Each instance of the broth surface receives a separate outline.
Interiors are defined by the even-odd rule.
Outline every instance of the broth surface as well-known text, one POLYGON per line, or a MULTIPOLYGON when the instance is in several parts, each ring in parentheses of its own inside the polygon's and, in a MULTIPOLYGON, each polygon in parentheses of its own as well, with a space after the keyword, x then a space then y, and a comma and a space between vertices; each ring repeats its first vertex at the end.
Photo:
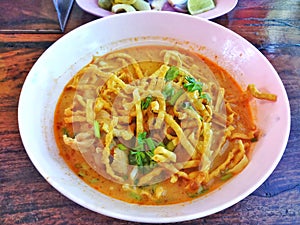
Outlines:
MULTIPOLYGON (((174 47, 158 46, 142 46, 124 49, 102 56, 95 56, 91 62, 69 81, 62 93, 57 104, 54 119, 54 131, 57 145, 61 155, 73 172, 89 185, 104 194, 126 202, 149 205, 161 205, 185 202, 204 195, 217 188, 237 174, 247 165, 252 146, 258 136, 248 97, 244 99, 245 93, 229 73, 212 61, 198 54, 174 47), (128 129, 134 136, 127 141, 123 134, 115 135, 110 142, 110 151, 106 162, 102 162, 105 152, 98 159, 96 154, 107 147, 104 143, 108 142, 110 131, 106 132, 107 126, 113 126, 111 120, 116 116, 111 112, 107 120, 103 120, 102 108, 97 112, 97 101, 108 88, 109 78, 92 80, 96 77, 104 76, 103 73, 110 77, 117 73, 114 85, 128 85, 122 89, 118 86, 109 98, 113 103, 110 110, 119 112, 124 105, 120 96, 130 96, 129 102, 134 106, 128 110, 127 114, 134 114, 128 123, 128 129), (172 94, 165 98, 165 115, 163 123, 160 127, 152 130, 146 119, 152 117, 154 126, 158 121, 161 103, 160 95, 152 95, 148 106, 141 105, 147 103, 148 94, 143 97, 143 91, 139 88, 141 109, 135 109, 134 96, 125 88, 135 86, 143 87, 141 83, 146 82, 148 87, 154 80, 158 86, 161 80, 162 89, 158 89, 157 93, 164 93, 169 82, 175 90, 174 95, 182 89, 185 92, 171 103, 172 94), (152 156, 143 166, 139 165, 136 158, 130 162, 130 154, 137 154, 138 141, 141 134, 138 130, 138 114, 142 112, 144 140, 155 144, 155 149, 163 148, 164 153, 156 153, 160 157, 166 157, 165 152, 175 155, 177 160, 167 159, 163 161, 152 156), (212 135, 210 139, 209 157, 201 149, 207 141, 200 124, 194 124, 196 120, 185 123, 185 117, 186 104, 189 109, 189 113, 197 112, 197 105, 194 101, 194 94, 208 112, 212 111, 209 118, 202 117, 198 120, 209 125, 212 135), (91 149, 74 147, 73 141, 84 129, 96 136, 91 149), (116 157, 116 152, 126 152, 129 162, 127 174, 117 170, 113 164, 116 157), (161 71, 164 66, 180 70, 178 77, 166 81, 166 75, 149 79, 157 71, 161 71), (88 118, 87 112, 74 107, 79 102, 87 108, 89 96, 93 96, 92 106, 94 110, 91 122, 81 120, 80 118, 88 118), (143 183, 145 177, 139 174, 142 168, 152 171, 159 168, 160 163, 162 172, 143 183), (185 104, 179 115, 173 113, 173 108, 181 98, 185 104), (188 88, 199 81, 204 83, 202 92, 188 88), (188 152, 186 145, 182 143, 185 138, 196 147, 194 151, 188 152), (89 83, 95 83, 98 88, 95 93, 88 93, 93 90, 89 83), (183 133, 181 133, 172 125, 174 121, 180 125, 183 133), (197 163, 196 166, 185 168, 186 162, 197 163), (136 167, 139 175, 129 180, 136 167), (167 121, 167 115, 171 115, 174 119, 172 123, 167 121), (97 69, 104 67, 102 75, 97 74, 97 69), (199 133, 199 140, 194 140, 192 136, 199 133), (168 174, 166 170, 178 169, 173 173, 168 174), (188 81, 188 73, 196 79, 188 81), (171 143, 179 143, 175 148, 170 147, 171 143), (137 66, 143 77, 138 77, 137 66), (114 171, 107 175, 108 167, 114 171), (219 112, 214 113, 218 104, 219 112), (167 134, 162 133, 166 126, 167 134), (224 90, 222 99, 220 90, 224 90), (84 96, 80 101, 77 96, 84 96), (119 55, 115 59, 113 54, 119 55), (170 169, 167 164, 173 165, 170 169), (176 89, 178 84, 182 86, 176 89), (71 118, 71 122, 65 118, 71 118)), ((104 102, 110 102, 106 99, 99 103, 103 107, 104 102)))

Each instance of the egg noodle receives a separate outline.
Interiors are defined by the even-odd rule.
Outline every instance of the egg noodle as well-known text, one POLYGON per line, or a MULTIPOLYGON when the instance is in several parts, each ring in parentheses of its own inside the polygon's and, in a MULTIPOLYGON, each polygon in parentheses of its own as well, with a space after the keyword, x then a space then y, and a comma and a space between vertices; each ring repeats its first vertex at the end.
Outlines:
POLYGON ((94 56, 93 60, 76 74, 64 90, 74 90, 73 100, 64 110, 63 120, 69 130, 62 135, 64 143, 72 149, 80 152, 86 161, 97 173, 106 178, 122 185, 123 190, 145 198, 157 200, 164 197, 168 191, 161 183, 166 181, 173 185, 184 179, 184 188, 190 196, 197 195, 209 189, 211 184, 217 179, 226 180, 243 170, 249 162, 248 152, 252 143, 257 140, 259 134, 255 126, 250 130, 238 129, 239 114, 233 108, 237 101, 249 101, 252 97, 276 101, 276 96, 258 91, 254 85, 249 85, 247 90, 240 96, 225 98, 225 89, 221 86, 208 66, 197 56, 172 48, 161 47, 152 49, 148 47, 148 52, 141 47, 136 50, 131 49, 114 51, 103 56, 94 56), (143 52, 143 56, 137 57, 139 51, 143 52), (152 185, 156 187, 151 189, 144 188, 152 185))

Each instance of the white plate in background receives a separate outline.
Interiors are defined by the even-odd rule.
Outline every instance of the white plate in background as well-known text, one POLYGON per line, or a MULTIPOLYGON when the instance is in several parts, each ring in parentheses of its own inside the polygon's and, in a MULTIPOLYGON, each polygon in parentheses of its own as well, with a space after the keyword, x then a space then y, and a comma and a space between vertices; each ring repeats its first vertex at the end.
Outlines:
MULTIPOLYGON (((238 1, 239 0, 215 0, 216 7, 213 9, 196 15, 194 16, 199 17, 207 19, 212 19, 223 15, 231 11, 236 5, 238 1)), ((106 10, 99 7, 97 3, 99 1, 95 0, 76 0, 77 3, 80 8, 89 13, 100 17, 104 17, 112 15, 114 15, 115 14, 111 12, 106 10)))

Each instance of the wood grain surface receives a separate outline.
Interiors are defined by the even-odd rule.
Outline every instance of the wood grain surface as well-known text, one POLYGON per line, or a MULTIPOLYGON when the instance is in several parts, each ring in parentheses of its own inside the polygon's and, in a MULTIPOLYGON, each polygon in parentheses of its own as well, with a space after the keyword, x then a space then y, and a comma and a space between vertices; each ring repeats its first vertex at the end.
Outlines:
MULTIPOLYGON (((51 1, 43 0, 20 1, 0 0, 0 224, 134 224, 134 223, 107 217, 84 208, 69 200, 54 189, 37 171, 28 157, 24 148, 19 134, 17 113, 19 96, 25 79, 32 66, 42 53, 55 41, 63 35, 82 24, 98 18, 81 10, 75 2, 65 33, 60 32, 56 13, 51 1)), ((239 34, 250 42, 265 55, 277 71, 284 84, 289 98, 291 110, 291 130, 289 140, 284 155, 272 175, 255 191, 243 200, 233 206, 218 213, 200 219, 179 223, 188 225, 209 224, 300 224, 300 2, 296 0, 240 0, 236 8, 229 13, 213 20, 239 34)))

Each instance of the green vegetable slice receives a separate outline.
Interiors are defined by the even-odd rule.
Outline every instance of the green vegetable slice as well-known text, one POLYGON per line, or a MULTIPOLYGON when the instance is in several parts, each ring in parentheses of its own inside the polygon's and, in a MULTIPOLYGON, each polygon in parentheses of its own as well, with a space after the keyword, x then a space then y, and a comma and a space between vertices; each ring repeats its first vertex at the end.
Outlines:
POLYGON ((175 66, 171 66, 167 72, 165 76, 165 80, 168 81, 174 80, 179 74, 179 69, 176 67, 175 66))
POLYGON ((100 138, 100 126, 98 121, 96 119, 94 122, 94 133, 95 137, 100 138))
POLYGON ((165 99, 166 99, 171 96, 174 95, 175 90, 173 89, 175 88, 173 88, 171 83, 167 83, 167 84, 162 91, 163 96, 164 94, 165 99))
POLYGON ((191 194, 189 194, 187 195, 191 198, 194 198, 199 196, 207 192, 209 190, 205 188, 201 185, 200 186, 196 192, 191 194))
POLYGON ((125 145, 120 143, 121 144, 117 144, 117 148, 123 151, 124 151, 128 149, 125 145))
POLYGON ((130 192, 130 194, 129 194, 131 198, 132 198, 139 201, 142 200, 142 196, 134 192, 130 192))
POLYGON ((179 97, 184 93, 184 90, 181 89, 179 90, 173 95, 169 101, 170 105, 174 105, 179 97))
POLYGON ((221 177, 222 182, 223 181, 225 181, 230 179, 231 177, 232 179, 233 174, 232 173, 228 173, 224 175, 221 177))

